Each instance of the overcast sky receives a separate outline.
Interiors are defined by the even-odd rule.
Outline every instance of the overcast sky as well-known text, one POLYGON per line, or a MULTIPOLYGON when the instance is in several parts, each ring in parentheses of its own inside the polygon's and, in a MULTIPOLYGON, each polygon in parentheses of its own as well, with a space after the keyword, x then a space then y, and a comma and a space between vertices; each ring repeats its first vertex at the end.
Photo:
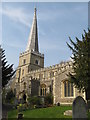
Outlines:
POLYGON ((62 3, 28 3, 22 2, 24 3, 12 3, 8 2, 10 3, 2 3, 2 10, 0 10, 0 14, 2 14, 2 40, 3 47, 5 50, 6 55, 7 59, 10 64, 13 63, 15 69, 18 65, 19 59, 19 55, 20 53, 25 51, 28 40, 29 35, 32 23, 34 12, 34 7, 37 7, 38 30, 39 42, 39 49, 41 53, 44 53, 45 57, 45 66, 49 66, 54 65, 60 63, 60 61, 66 61, 70 59, 71 53, 70 49, 67 46, 66 42, 69 42, 69 35, 75 42, 75 37, 78 37, 80 40, 84 29, 87 30, 88 26, 88 3, 62 3))

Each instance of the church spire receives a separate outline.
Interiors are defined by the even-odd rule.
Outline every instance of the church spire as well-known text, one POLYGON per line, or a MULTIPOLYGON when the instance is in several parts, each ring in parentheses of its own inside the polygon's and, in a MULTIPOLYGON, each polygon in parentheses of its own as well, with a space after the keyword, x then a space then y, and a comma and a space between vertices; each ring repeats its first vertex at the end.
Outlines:
POLYGON ((29 37, 26 49, 26 52, 28 50, 32 50, 38 52, 39 52, 38 45, 38 32, 37 25, 37 21, 36 8, 34 10, 34 16, 32 25, 29 37))

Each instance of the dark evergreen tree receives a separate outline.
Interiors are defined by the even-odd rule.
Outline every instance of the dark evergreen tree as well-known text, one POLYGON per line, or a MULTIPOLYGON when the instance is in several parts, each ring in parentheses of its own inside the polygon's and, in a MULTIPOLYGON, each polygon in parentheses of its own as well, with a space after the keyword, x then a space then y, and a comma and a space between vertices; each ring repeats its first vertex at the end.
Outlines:
POLYGON ((2 49, 1 51, 1 55, 2 69, 2 88, 6 87, 5 86, 14 74, 15 72, 13 69, 13 64, 11 65, 7 64, 6 58, 5 55, 5 50, 2 49))
POLYGON ((14 101, 15 95, 12 89, 11 89, 7 92, 5 102, 8 103, 10 103, 14 101))
POLYGON ((69 73, 70 82, 74 84, 72 85, 75 85, 76 89, 77 87, 80 92, 82 89, 83 93, 85 90, 86 96, 86 100, 90 100, 90 31, 89 28, 87 33, 84 29, 84 33, 86 34, 82 35, 82 40, 79 40, 76 36, 76 43, 74 42, 73 41, 71 38, 69 38, 71 43, 71 45, 67 43, 68 47, 72 50, 73 57, 71 57, 73 61, 73 72, 71 73, 69 73))

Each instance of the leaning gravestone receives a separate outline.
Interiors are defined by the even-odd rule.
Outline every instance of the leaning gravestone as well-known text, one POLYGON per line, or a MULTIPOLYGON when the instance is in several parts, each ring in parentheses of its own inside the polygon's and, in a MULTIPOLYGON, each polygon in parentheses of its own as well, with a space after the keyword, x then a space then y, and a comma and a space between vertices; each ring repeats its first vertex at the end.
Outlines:
POLYGON ((80 96, 78 96, 78 98, 77 96, 73 102, 73 106, 72 110, 73 108, 72 115, 73 119, 77 120, 75 119, 78 118, 87 118, 87 114, 86 103, 84 99, 80 96))

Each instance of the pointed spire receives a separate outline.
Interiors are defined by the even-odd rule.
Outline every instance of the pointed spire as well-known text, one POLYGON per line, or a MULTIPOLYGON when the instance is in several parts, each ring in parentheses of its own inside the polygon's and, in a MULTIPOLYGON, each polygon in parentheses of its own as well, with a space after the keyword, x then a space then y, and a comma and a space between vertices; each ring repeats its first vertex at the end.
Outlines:
POLYGON ((37 22, 37 18, 36 11, 37 11, 35 7, 34 12, 34 16, 32 25, 29 37, 26 49, 26 52, 28 50, 32 50, 38 52, 39 52, 38 45, 38 35, 37 22))

